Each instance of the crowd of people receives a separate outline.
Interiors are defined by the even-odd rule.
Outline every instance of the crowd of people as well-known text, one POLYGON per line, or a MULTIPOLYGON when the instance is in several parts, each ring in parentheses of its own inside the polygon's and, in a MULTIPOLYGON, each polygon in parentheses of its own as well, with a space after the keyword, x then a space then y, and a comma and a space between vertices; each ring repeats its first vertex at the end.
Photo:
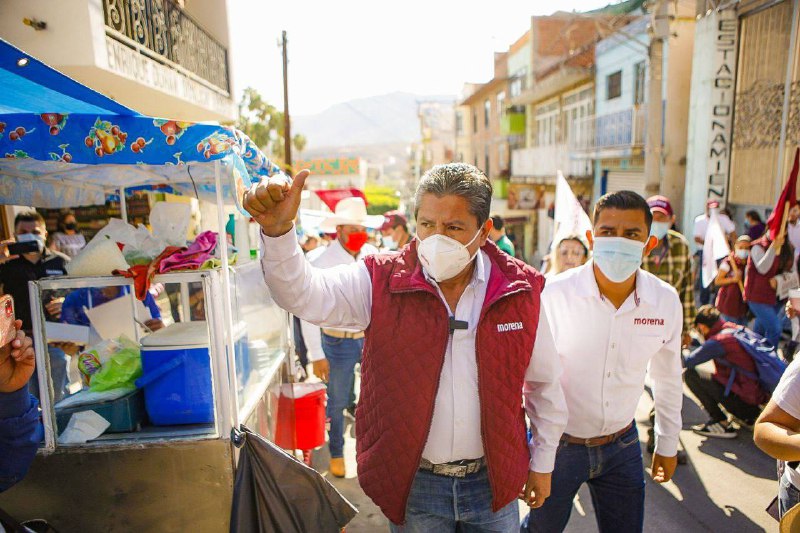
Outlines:
MULTIPOLYGON (((562 531, 567 526, 578 489, 588 484, 600 531, 641 531, 644 526, 644 459, 634 416, 648 376, 653 399, 650 475, 655 483, 669 482, 679 462, 679 440, 684 384, 707 413, 709 419, 692 430, 711 438, 736 438, 741 427, 754 428, 755 443, 783 465, 779 493, 781 514, 800 501, 800 363, 794 361, 784 373, 793 345, 779 342, 799 313, 788 296, 797 286, 797 251, 800 247, 800 206, 791 208, 785 226, 775 231, 752 210, 742 233, 712 200, 693 226, 693 244, 677 230, 671 201, 662 195, 645 199, 630 190, 606 194, 594 206, 591 231, 554 241, 544 275, 516 257, 500 216, 491 215, 492 184, 480 170, 468 164, 437 165, 420 180, 414 203, 415 230, 403 211, 370 216, 361 197, 345 198, 314 232, 300 232, 295 226, 306 170, 290 180, 277 176, 249 188, 242 203, 262 228, 264 277, 276 302, 295 315, 295 337, 300 363, 327 384, 331 475, 344 478, 344 418, 355 416, 359 484, 390 520, 392 531, 543 531, 562 531), (701 283, 702 247, 713 217, 719 221, 732 252, 719 261, 712 285, 701 283), (531 511, 520 521, 517 498, 527 503, 531 511), (361 366, 361 388, 357 395, 354 372, 361 366)), ((49 248, 44 218, 32 211, 16 216, 15 240, 37 242, 38 251, 5 258, 0 266, 0 288, 18 302, 15 341, 0 349, 0 450, 15 446, 14 464, 0 463, 5 488, 23 475, 38 441, 31 324, 27 281, 64 274, 68 251, 79 245, 72 213, 61 218, 61 235, 49 248), (4 434, 9 425, 21 433, 4 434)), ((84 308, 123 295, 117 288, 113 294, 84 289, 49 301, 44 311, 51 319, 85 323, 84 308)), ((47 345, 57 394, 64 380, 64 344, 47 345)), ((154 320, 160 320, 157 304, 149 302, 154 320)))

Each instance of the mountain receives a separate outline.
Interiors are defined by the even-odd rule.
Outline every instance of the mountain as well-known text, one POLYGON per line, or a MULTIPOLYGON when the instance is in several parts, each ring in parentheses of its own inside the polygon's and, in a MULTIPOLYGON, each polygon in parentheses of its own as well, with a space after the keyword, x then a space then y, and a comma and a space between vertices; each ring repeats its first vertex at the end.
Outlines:
POLYGON ((418 103, 429 101, 455 101, 455 96, 423 96, 399 92, 353 100, 337 104, 315 115, 292 117, 292 133, 302 133, 307 139, 307 147, 309 151, 321 148, 359 146, 378 144, 412 143, 420 138, 420 126, 418 116, 418 103))

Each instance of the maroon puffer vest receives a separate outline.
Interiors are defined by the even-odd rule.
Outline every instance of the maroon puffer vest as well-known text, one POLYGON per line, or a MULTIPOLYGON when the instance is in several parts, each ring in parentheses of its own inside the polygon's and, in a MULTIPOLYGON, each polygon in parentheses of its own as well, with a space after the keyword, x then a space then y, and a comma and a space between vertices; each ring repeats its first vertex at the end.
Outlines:
MULTIPOLYGON (((738 283, 720 287, 716 298, 715 307, 723 314, 730 317, 739 318, 747 315, 748 307, 744 300, 738 283)), ((736 266, 740 272, 746 266, 737 261, 736 266)), ((731 264, 731 259, 730 257, 723 260, 723 264, 731 264)), ((728 272, 728 277, 733 277, 733 268, 728 272)))
MULTIPOLYGON (((740 368, 757 375, 757 371, 754 360, 742 347, 732 334, 727 332, 740 327, 735 324, 719 322, 711 331, 709 338, 719 342, 725 348, 725 359, 740 368)), ((752 379, 738 372, 730 390, 749 405, 759 405, 769 400, 769 395, 763 391, 757 380, 752 379)), ((726 387, 732 370, 729 367, 715 363, 714 379, 726 387)))
MULTIPOLYGON (((745 301, 770 305, 775 305, 777 302, 777 295, 775 290, 771 287, 769 282, 778 272, 778 258, 776 257, 770 270, 765 274, 760 274, 756 268, 752 255, 748 260, 745 279, 745 301)), ((771 243, 767 236, 765 236, 754 242, 753 245, 759 245, 766 251, 771 243)))
MULTIPOLYGON (((366 257, 365 262, 372 279, 372 313, 362 360, 361 398, 356 414, 358 480, 364 491, 393 523, 404 523, 407 501, 429 432, 449 335, 449 315, 435 288, 428 283, 417 260, 416 245, 414 241, 398 254, 383 254, 366 257)), ((524 377, 532 354, 538 323, 540 297, 545 279, 531 267, 503 253, 491 242, 483 247, 492 264, 484 303, 476 333, 476 352, 481 413, 481 432, 492 493, 492 509, 497 511, 516 499, 527 478, 530 456, 527 444, 522 395, 524 377), (521 327, 498 332, 498 324, 520 323, 521 327)))

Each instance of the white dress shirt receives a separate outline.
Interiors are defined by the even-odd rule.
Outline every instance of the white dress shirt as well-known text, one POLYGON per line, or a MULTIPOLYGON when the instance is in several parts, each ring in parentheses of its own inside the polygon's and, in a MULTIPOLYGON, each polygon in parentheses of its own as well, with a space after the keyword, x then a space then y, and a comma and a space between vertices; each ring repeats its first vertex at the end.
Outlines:
POLYGON ((557 349, 564 365, 563 386, 569 411, 569 419, 565 433, 578 438, 588 438, 613 434, 626 427, 634 418, 649 368, 656 408, 656 452, 664 456, 676 455, 681 424, 682 390, 681 336, 682 326, 682 305, 674 288, 641 269, 637 273, 635 290, 618 309, 600 293, 594 274, 594 264, 591 259, 583 266, 566 271, 549 281, 543 294, 544 307, 550 319, 557 349))
MULTIPOLYGON (((436 397, 431 427, 422 456, 434 464, 483 457, 475 341, 476 329, 484 299, 492 263, 482 251, 476 257, 476 266, 472 280, 456 306, 455 319, 469 322, 468 330, 456 330, 449 340, 436 397)), ((370 322, 372 299, 372 284, 368 270, 362 262, 321 270, 309 266, 291 233, 276 238, 264 237, 264 253, 262 264, 266 281, 276 302, 290 312, 320 326, 365 330, 370 322)), ((544 473, 552 471, 557 447, 567 421, 566 404, 560 382, 561 366, 543 307, 540 313, 536 342, 520 395, 532 424, 531 470, 544 473)), ((422 324, 418 334, 425 334, 422 324)))
MULTIPOLYGON (((378 252, 377 248, 369 244, 364 244, 357 257, 353 257, 341 244, 337 238, 321 251, 307 258, 312 265, 318 268, 326 269, 341 265, 352 264, 378 252)), ((301 320, 301 328, 308 353, 308 359, 313 362, 326 358, 321 343, 321 332, 319 326, 301 320)), ((361 331, 347 328, 329 328, 354 333, 361 331)))

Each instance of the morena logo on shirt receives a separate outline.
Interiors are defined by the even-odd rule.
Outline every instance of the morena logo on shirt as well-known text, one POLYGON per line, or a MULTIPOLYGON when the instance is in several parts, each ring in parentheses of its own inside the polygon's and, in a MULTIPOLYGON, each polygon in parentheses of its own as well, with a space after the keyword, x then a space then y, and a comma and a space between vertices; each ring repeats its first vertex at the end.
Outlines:
POLYGON ((523 322, 508 322, 510 323, 497 324, 497 332, 505 332, 512 331, 523 330, 523 322))
POLYGON ((648 325, 663 326, 665 323, 664 319, 660 318, 634 318, 634 325, 648 325))

